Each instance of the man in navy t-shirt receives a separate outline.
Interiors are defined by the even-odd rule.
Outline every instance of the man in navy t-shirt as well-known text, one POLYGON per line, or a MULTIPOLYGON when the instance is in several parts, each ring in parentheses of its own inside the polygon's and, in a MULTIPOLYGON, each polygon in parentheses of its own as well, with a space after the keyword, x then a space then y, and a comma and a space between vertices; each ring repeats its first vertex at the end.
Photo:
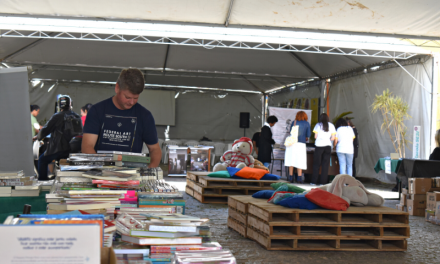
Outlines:
POLYGON ((130 68, 122 70, 116 84, 115 89, 116 95, 110 98, 93 105, 88 112, 86 121, 83 129, 82 152, 92 154, 99 150, 120 151, 141 153, 144 142, 148 147, 151 159, 150 167, 154 168, 159 166, 161 158, 161 150, 159 146, 156 128, 154 119, 150 111, 137 103, 140 94, 144 89, 144 78, 142 72, 137 69, 130 68))

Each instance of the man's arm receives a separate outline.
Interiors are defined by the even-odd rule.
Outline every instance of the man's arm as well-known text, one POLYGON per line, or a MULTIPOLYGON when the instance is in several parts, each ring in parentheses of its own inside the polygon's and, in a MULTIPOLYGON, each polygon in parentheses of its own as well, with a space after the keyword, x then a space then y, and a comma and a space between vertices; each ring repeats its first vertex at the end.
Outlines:
POLYGON ((98 135, 94 134, 86 133, 83 134, 81 150, 82 153, 91 154, 96 154, 96 152, 94 148, 98 138, 98 135))
POLYGON ((45 125, 38 133, 36 137, 37 137, 38 140, 41 140, 46 137, 54 131, 58 122, 63 116, 62 115, 54 114, 50 119, 45 125))
MULTIPOLYGON (((149 149, 150 159, 151 159, 150 161, 149 168, 154 168, 159 167, 160 162, 162 155, 161 149, 159 145, 159 143, 157 143, 153 145, 147 145, 148 149, 149 149)), ((83 143, 84 145, 84 140, 83 143)))

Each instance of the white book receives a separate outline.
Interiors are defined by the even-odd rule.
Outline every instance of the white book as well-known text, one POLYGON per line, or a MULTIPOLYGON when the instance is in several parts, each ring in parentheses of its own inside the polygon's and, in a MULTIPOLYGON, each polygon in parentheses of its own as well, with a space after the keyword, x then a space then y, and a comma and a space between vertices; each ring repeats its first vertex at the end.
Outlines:
POLYGON ((141 254, 145 257, 148 257, 150 252, 150 250, 148 249, 114 249, 115 254, 118 255, 124 255, 141 254))
POLYGON ((111 177, 107 176, 102 176, 88 175, 84 173, 82 176, 88 178, 100 180, 117 181, 126 181, 133 180, 133 178, 132 177, 128 178, 111 177))
POLYGON ((107 203, 80 203, 82 202, 75 204, 60 204, 52 203, 48 204, 48 209, 51 210, 88 210, 95 209, 110 208, 114 208, 114 205, 107 203))
POLYGON ((15 186, 15 190, 17 191, 32 190, 40 190, 40 186, 36 185, 31 186, 33 185, 29 186, 15 186))
POLYGON ((85 172, 83 171, 64 171, 56 170, 55 173, 56 176, 61 177, 69 176, 74 177, 83 176, 81 175, 85 172))
POLYGON ((0 197, 11 197, 12 196, 11 193, 0 193, 0 197))
POLYGON ((8 186, 10 187, 0 187, 0 194, 10 194, 12 189, 12 187, 8 186))
POLYGON ((169 238, 149 238, 133 237, 125 235, 122 235, 122 241, 124 241, 140 245, 178 245, 176 244, 185 245, 200 244, 202 243, 202 239, 201 237, 169 238))
POLYGON ((196 226, 180 226, 162 225, 164 226, 158 225, 149 225, 148 228, 149 231, 166 232, 187 232, 194 233, 198 230, 196 226))
POLYGON ((0 171, 0 177, 9 177, 9 176, 13 177, 17 176, 20 177, 24 176, 24 174, 23 170, 19 171, 0 171))
POLYGON ((11 195, 13 197, 30 196, 39 196, 40 191, 38 190, 22 191, 20 191, 12 190, 11 195))
POLYGON ((106 154, 121 155, 138 156, 146 156, 146 154, 144 153, 138 153, 128 152, 116 151, 112 151, 98 150, 97 153, 100 154, 106 154))
POLYGON ((188 237, 200 235, 198 231, 194 232, 159 232, 140 230, 132 230, 134 229, 130 230, 130 236, 143 237, 152 237, 169 238, 173 238, 188 237))
POLYGON ((80 176, 82 177, 60 177, 59 182, 64 183, 70 183, 68 182, 75 183, 92 183, 92 181, 93 179, 80 176))

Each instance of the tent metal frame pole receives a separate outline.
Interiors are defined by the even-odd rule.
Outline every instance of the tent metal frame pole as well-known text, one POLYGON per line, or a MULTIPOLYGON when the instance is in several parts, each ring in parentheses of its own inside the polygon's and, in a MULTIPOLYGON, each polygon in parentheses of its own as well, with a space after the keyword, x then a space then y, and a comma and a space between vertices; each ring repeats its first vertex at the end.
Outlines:
POLYGON ((290 52, 291 55, 306 68, 317 77, 320 77, 318 78, 322 79, 322 76, 319 74, 309 65, 296 54, 294 52, 290 52))
POLYGON ((225 27, 228 27, 230 18, 232 12, 234 0, 231 0, 230 3, 226 19, 224 26, 225 24, 225 27))
POLYGON ((29 31, 17 29, 4 29, 0 35, 0 37, 47 39, 80 40, 93 41, 121 42, 126 43, 161 44, 171 45, 192 46, 203 47, 208 49, 219 48, 228 48, 248 50, 257 50, 274 51, 293 52, 308 53, 327 54, 349 56, 371 57, 393 59, 408 59, 420 53, 386 50, 370 50, 351 47, 353 48, 333 46, 303 45, 294 44, 276 43, 238 41, 218 39, 175 38, 177 37, 159 37, 139 35, 109 34, 82 32, 83 33, 62 31, 58 32, 53 32, 37 31, 29 31))
POLYGON ((431 99, 431 121, 430 142, 430 152, 428 153, 432 153, 432 152, 436 146, 436 144, 434 138, 437 128, 437 121, 438 115, 437 117, 438 99, 439 98, 438 87, 439 83, 438 83, 439 64, 438 66, 439 60, 439 56, 437 55, 433 55, 432 58, 432 79, 431 86, 432 84, 431 90, 432 88, 431 99))

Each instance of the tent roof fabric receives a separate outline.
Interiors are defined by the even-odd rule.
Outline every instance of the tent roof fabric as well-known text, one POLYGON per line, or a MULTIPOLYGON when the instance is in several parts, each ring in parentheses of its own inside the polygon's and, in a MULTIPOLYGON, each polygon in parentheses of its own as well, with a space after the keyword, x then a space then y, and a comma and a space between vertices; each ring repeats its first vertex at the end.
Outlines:
POLYGON ((240 91, 264 92, 301 82, 326 78, 351 70, 387 62, 393 58, 410 58, 419 54, 428 54, 433 51, 420 48, 421 44, 395 38, 369 36, 377 33, 425 36, 431 39, 440 38, 440 30, 437 26, 440 21, 440 1, 429 0, 419 3, 408 0, 392 0, 384 2, 363 0, 355 1, 335 0, 307 1, 217 0, 213 1, 191 0, 131 0, 125 1, 105 0, 72 1, 58 0, 43 0, 37 1, 24 0, 2 2, 2 17, 0 16, 0 45, 0 60, 4 65, 21 66, 32 66, 33 71, 29 78, 58 81, 114 83, 121 68, 135 67, 144 71, 147 85, 151 87, 182 87, 224 89, 240 91), (345 35, 340 32, 356 32, 357 36, 345 35), (315 32, 292 31, 297 29, 313 30, 315 32), (209 45, 202 41, 213 41, 218 44, 209 45), (334 33, 315 33, 330 31, 334 33))
POLYGON ((290 1, 280 0, 269 1, 261 0, 234 0, 230 9, 231 0, 130 0, 126 1, 110 0, 78 0, 74 1, 60 0, 24 0, 20 1, 2 1, 2 13, 18 15, 80 17, 133 20, 156 21, 165 21, 224 25, 228 17, 228 25, 272 27, 353 32, 393 34, 433 38, 440 38, 440 2, 436 0, 415 1, 411 0, 390 0, 386 1, 372 0, 320 0, 312 1, 294 0, 290 1))

